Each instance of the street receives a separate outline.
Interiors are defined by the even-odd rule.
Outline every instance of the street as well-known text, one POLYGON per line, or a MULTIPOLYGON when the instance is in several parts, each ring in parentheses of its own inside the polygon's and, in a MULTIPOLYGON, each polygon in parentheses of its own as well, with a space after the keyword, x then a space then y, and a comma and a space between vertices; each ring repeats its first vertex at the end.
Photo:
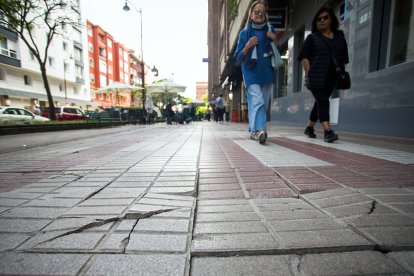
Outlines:
POLYGON ((271 124, 266 145, 250 140, 246 123, 193 122, 187 125, 130 125, 112 128, 0 136, 0 275, 307 275, 414 275, 414 140, 337 132, 340 138, 336 143, 324 143, 317 129, 317 139, 305 138, 302 129, 271 124))

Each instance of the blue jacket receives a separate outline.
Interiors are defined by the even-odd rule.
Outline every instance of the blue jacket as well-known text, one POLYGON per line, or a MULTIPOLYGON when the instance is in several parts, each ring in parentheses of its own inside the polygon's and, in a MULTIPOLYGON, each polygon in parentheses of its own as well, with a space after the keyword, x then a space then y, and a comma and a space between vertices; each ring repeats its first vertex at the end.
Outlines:
MULTIPOLYGON (((237 47, 234 55, 237 61, 242 64, 242 72, 244 80, 246 87, 252 84, 274 84, 276 80, 274 69, 271 64, 271 58, 268 53, 272 52, 271 47, 269 47, 271 41, 266 35, 268 28, 266 25, 263 29, 257 30, 251 28, 251 22, 248 27, 240 32, 237 47), (256 36, 259 42, 256 46, 257 50, 257 64, 254 66, 250 66, 248 63, 248 58, 244 55, 242 51, 245 46, 252 35, 256 36)), ((251 51, 249 51, 247 55, 251 55, 251 51)))

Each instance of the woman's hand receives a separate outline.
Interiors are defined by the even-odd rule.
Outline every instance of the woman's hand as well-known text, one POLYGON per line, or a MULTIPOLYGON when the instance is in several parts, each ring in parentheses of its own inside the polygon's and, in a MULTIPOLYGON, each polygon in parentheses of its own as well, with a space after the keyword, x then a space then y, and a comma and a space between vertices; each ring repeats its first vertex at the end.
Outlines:
POLYGON ((249 49, 253 47, 257 44, 258 44, 258 38, 256 36, 252 36, 254 37, 251 37, 248 41, 246 45, 247 49, 249 49))
POLYGON ((276 34, 274 34, 270 29, 266 34, 267 37, 273 41, 277 40, 276 39, 276 34))
POLYGON ((252 36, 248 41, 243 49, 243 54, 246 55, 249 49, 253 47, 258 44, 258 38, 254 36, 252 36))

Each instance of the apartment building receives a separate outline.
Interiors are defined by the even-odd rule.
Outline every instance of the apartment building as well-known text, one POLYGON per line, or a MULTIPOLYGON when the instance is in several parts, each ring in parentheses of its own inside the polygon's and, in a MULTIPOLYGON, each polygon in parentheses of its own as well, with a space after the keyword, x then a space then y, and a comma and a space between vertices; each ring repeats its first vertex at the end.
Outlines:
POLYGON ((208 95, 208 82, 196 82, 196 99, 198 100, 202 100, 202 97, 206 95, 208 95))
MULTIPOLYGON (((82 46, 86 44, 86 34, 83 28, 66 25, 63 29, 64 35, 56 35, 53 39, 49 49, 47 60, 47 73, 51 92, 55 106, 60 106, 67 105, 76 106, 86 109, 93 108, 93 104, 90 100, 90 92, 88 84, 88 78, 84 73, 85 64, 87 53, 82 46)), ((5 21, 0 26, 0 34, 3 38, 0 42, 0 105, 11 105, 31 109, 36 104, 43 106, 48 106, 48 101, 38 62, 25 44, 10 27, 5 21)), ((45 47, 46 40, 46 36, 45 32, 41 26, 34 25, 33 31, 35 35, 36 43, 40 48, 45 47)), ((76 20, 83 22, 83 20, 79 5, 79 1, 71 1, 70 10, 76 20)))
MULTIPOLYGON (((297 60, 303 41, 311 31, 311 22, 316 11, 323 5, 328 5, 333 8, 340 22, 340 28, 344 31, 348 44, 350 63, 347 67, 352 79, 352 86, 350 90, 334 92, 331 101, 331 121, 337 130, 414 138, 414 80, 411 76, 414 69, 414 9, 412 0, 329 0, 307 1, 282 0, 269 2, 269 19, 277 30, 278 44, 285 65, 276 70, 277 82, 273 92, 268 118, 273 122, 284 125, 305 126, 314 101, 312 95, 303 85, 304 76, 302 66, 297 60)), ((240 31, 246 27, 248 19, 248 9, 253 0, 209 0, 209 35, 208 39, 209 55, 209 98, 215 98, 221 91, 228 99, 233 98, 231 109, 238 111, 239 118, 247 119, 247 98, 239 66, 234 61, 233 57, 240 31)))
POLYGON ((131 106, 131 93, 119 93, 111 92, 99 93, 99 89, 107 86, 113 82, 118 82, 128 84, 130 84, 130 62, 128 49, 118 42, 107 32, 99 26, 87 21, 88 47, 89 70, 90 78, 90 86, 92 93, 92 101, 98 104, 100 108, 105 108, 117 106, 131 106))

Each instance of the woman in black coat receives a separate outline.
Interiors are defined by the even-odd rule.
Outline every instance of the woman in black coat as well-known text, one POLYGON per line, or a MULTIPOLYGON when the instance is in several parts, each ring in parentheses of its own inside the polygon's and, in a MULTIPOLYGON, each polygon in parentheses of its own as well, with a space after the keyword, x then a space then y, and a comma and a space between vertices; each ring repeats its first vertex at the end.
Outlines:
POLYGON ((310 138, 316 138, 314 131, 314 126, 319 119, 324 132, 324 142, 332 142, 338 140, 338 135, 331 129, 329 121, 329 99, 336 85, 336 67, 332 58, 332 54, 335 58, 337 63, 341 70, 345 70, 345 64, 349 63, 347 44, 343 32, 338 29, 339 23, 332 9, 326 7, 322 7, 317 11, 312 22, 312 33, 307 36, 298 58, 302 63, 305 74, 305 86, 312 92, 315 102, 309 117, 308 125, 304 133, 310 138))

